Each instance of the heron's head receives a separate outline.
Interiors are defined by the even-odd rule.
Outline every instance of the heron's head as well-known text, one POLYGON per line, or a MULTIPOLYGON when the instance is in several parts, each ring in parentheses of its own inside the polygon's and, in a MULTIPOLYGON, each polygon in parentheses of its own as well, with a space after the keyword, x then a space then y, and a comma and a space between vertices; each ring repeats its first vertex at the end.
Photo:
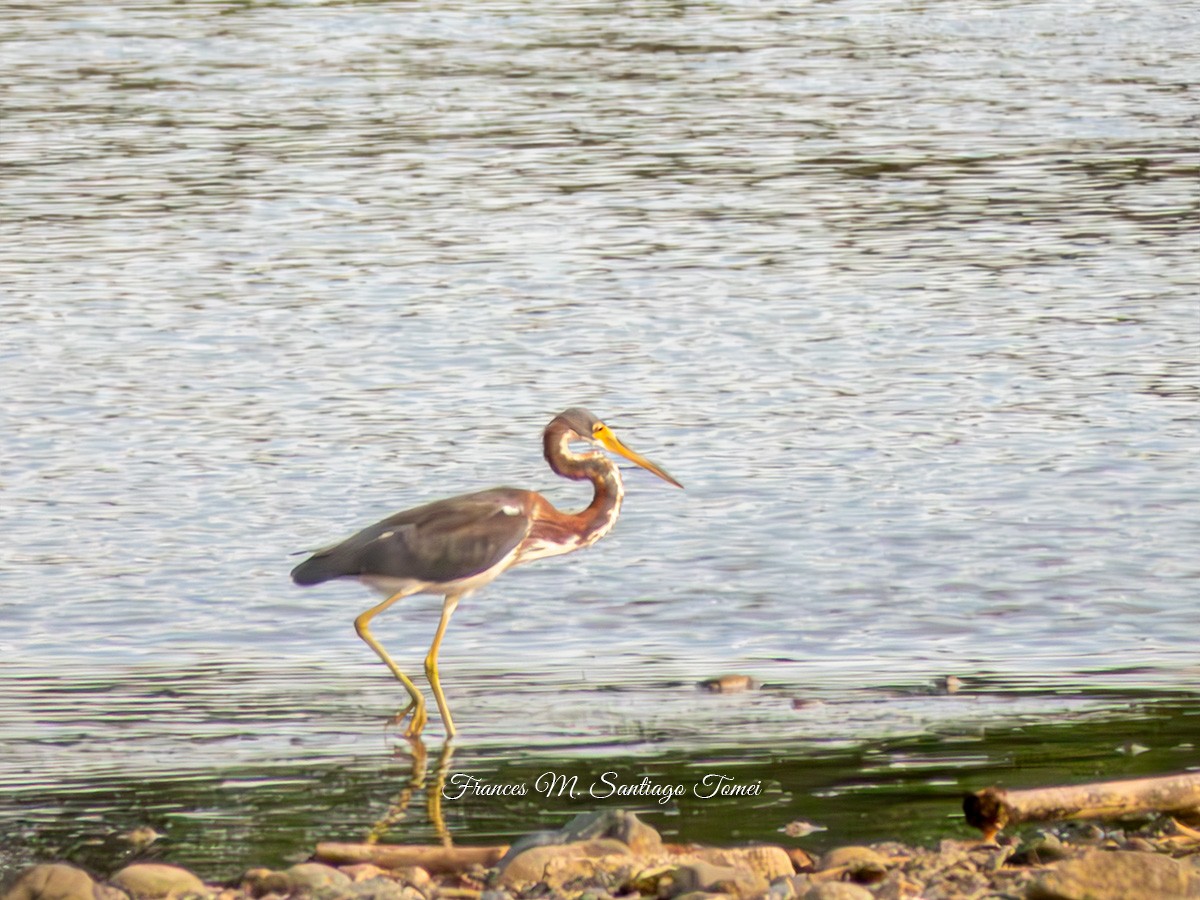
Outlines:
POLYGON ((547 432, 558 427, 562 427, 570 440, 579 439, 605 448, 631 461, 674 486, 682 488, 681 484, 660 467, 624 445, 604 422, 585 409, 577 407, 572 407, 559 414, 547 428, 547 432))

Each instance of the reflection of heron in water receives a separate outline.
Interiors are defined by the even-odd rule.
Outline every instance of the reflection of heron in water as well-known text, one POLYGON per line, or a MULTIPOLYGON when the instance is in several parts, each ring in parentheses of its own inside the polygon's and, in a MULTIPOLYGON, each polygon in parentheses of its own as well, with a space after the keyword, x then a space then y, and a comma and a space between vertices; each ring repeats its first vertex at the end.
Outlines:
POLYGON ((425 791, 427 815, 440 843, 446 847, 452 846, 452 839, 445 823, 442 811, 442 799, 453 750, 451 741, 446 741, 441 748, 434 771, 433 783, 426 786, 428 770, 428 754, 423 741, 419 738, 410 738, 412 766, 407 778, 384 814, 372 825, 365 842, 371 844, 379 842, 393 826, 406 819, 413 798, 425 791))

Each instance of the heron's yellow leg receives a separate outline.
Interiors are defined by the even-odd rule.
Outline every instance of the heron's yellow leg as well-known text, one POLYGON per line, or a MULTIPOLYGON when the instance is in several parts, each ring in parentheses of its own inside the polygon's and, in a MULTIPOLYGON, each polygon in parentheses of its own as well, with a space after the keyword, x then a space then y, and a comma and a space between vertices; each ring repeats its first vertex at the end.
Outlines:
POLYGON ((356 631, 360 638, 370 646, 404 686, 410 697, 410 703, 397 717, 398 722, 411 712, 411 720, 405 736, 418 736, 426 724, 427 717, 425 700, 411 680, 404 674, 370 632, 369 623, 374 616, 385 610, 397 601, 409 594, 405 592, 399 592, 358 616, 355 621, 356 631))
POLYGON ((444 695, 441 688, 437 665, 437 658, 443 636, 449 621, 459 601, 461 594, 450 594, 445 597, 442 613, 436 633, 425 661, 425 671, 431 686, 442 718, 446 728, 447 737, 453 737, 456 732, 444 695))

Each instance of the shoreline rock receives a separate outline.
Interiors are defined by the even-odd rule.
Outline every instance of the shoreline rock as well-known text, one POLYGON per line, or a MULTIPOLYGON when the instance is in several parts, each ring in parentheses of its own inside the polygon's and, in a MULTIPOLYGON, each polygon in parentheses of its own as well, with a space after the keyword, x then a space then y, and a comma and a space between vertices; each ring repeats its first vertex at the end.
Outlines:
POLYGON ((814 858, 795 847, 760 845, 722 848, 664 844, 656 830, 626 811, 582 814, 559 830, 532 834, 508 848, 463 848, 458 869, 446 867, 456 848, 389 847, 384 845, 319 845, 338 848, 368 847, 376 859, 393 860, 397 865, 383 866, 349 856, 339 861, 316 859, 281 870, 254 867, 230 883, 208 883, 181 866, 157 862, 132 862, 104 881, 69 863, 44 863, 30 867, 0 889, 0 900, 302 900, 523 900, 531 898, 698 900, 720 896, 744 900, 955 900, 972 896, 1025 900, 1165 900, 1169 898, 1200 898, 1200 834, 1176 823, 1126 836, 1074 841, 1044 834, 1024 842, 943 841, 936 849, 892 843, 838 847, 814 858), (433 871, 413 862, 424 854, 440 866, 433 871))

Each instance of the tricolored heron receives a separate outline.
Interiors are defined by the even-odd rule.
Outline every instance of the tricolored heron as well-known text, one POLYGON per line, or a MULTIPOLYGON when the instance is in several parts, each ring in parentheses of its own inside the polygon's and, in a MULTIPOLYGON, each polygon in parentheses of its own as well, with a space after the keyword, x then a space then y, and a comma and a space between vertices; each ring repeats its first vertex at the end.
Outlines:
POLYGON ((373 649, 409 693, 410 702, 397 719, 412 714, 406 737, 416 737, 427 721, 425 699, 369 631, 369 623, 375 616, 403 598, 420 592, 445 595, 441 617, 424 666, 449 737, 456 733, 439 681, 437 656, 448 622, 460 600, 513 566, 587 547, 608 533, 616 522, 625 490, 616 464, 598 449, 575 453, 569 444, 582 440, 613 451, 677 487, 683 487, 663 469, 626 447, 603 422, 582 408, 571 408, 557 415, 543 431, 545 460, 556 474, 569 479, 591 481, 595 493, 589 506, 576 514, 560 511, 537 492, 503 487, 453 497, 400 512, 366 528, 342 542, 319 551, 291 571, 295 584, 312 585, 339 578, 354 578, 387 595, 387 599, 356 617, 356 633, 373 649))

